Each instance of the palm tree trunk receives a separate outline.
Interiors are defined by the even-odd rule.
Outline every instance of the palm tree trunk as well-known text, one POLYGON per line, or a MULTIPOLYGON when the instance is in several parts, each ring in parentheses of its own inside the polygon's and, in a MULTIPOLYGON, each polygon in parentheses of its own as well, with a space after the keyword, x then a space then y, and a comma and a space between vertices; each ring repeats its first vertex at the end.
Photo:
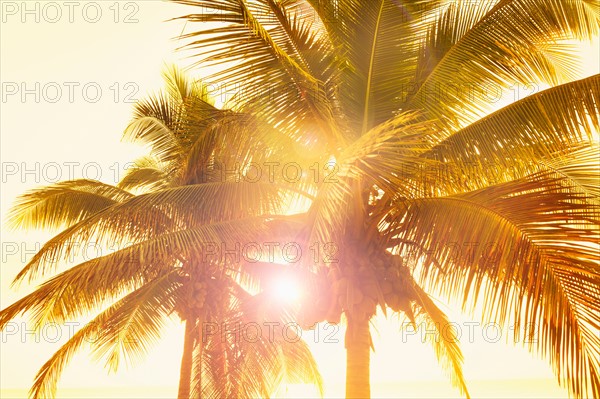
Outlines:
POLYGON ((346 370, 346 398, 353 399, 357 398, 366 399, 370 398, 370 360, 371 340, 369 328, 369 320, 365 317, 354 317, 347 313, 348 323, 345 340, 346 351, 347 355, 346 370))
POLYGON ((204 328, 203 323, 203 319, 201 316, 198 322, 198 343, 197 347, 198 365, 196 372, 197 373, 196 380, 196 392, 194 393, 195 399, 202 399, 203 395, 202 394, 203 387, 202 383, 203 361, 202 356, 203 358, 204 340, 203 334, 204 328))
POLYGON ((186 322, 183 353, 181 364, 179 385, 178 394, 178 399, 190 399, 191 378, 193 359, 193 355, 194 341, 196 337, 195 329, 196 325, 195 320, 187 318, 186 322))

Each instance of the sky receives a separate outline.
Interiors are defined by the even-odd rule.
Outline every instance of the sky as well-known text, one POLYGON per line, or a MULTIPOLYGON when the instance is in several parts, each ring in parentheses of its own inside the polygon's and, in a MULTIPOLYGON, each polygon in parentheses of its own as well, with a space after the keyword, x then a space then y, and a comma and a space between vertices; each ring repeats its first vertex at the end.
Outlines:
MULTIPOLYGON (((113 184, 117 182, 130 162, 146 152, 143 148, 121 141, 122 132, 128 123, 135 100, 162 87, 160 72, 166 62, 186 65, 190 62, 183 53, 174 51, 179 43, 174 38, 186 28, 183 21, 164 21, 183 14, 190 8, 160 1, 38 1, 1 1, 2 21, 0 32, 0 76, 2 84, 0 113, 2 185, 0 196, 2 263, 0 271, 0 308, 4 308, 34 288, 26 285, 16 289, 10 287, 10 282, 39 246, 52 235, 47 232, 16 232, 7 230, 4 223, 8 209, 20 193, 32 188, 74 178, 90 178, 113 184)), ((567 392, 558 386, 547 362, 532 355, 519 343, 513 345, 508 331, 500 331, 493 325, 480 324, 460 313, 452 303, 446 306, 439 302, 459 327, 465 360, 464 370, 473 397, 567 397, 567 392)), ((175 397, 182 345, 182 327, 174 323, 164 332, 164 338, 141 364, 110 375, 83 350, 66 370, 59 386, 59 397, 175 397)), ((371 373, 373 397, 459 397, 437 365, 432 349, 421 341, 421 333, 410 334, 402 329, 398 318, 378 315, 373 332, 375 349, 371 373)), ((69 336, 75 326, 43 331, 40 338, 29 333, 25 319, 16 321, 0 335, 0 398, 24 397, 38 368, 69 336)), ((302 334, 313 349, 325 380, 327 397, 341 397, 344 392, 345 356, 343 342, 343 328, 322 325, 319 334, 307 330, 302 334)), ((584 58, 581 77, 599 73, 598 41, 594 45, 581 47, 584 58)), ((297 397, 314 395, 310 388, 291 385, 281 389, 280 397, 297 397)))

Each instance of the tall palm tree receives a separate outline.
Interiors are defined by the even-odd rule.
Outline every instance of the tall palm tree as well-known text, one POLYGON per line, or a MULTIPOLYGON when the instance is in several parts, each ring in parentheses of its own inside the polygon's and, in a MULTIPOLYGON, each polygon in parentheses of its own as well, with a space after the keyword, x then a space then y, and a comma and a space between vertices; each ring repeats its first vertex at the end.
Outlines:
MULTIPOLYGON (((82 262, 52 277, 33 292, 0 312, 0 329, 19 314, 30 313, 36 326, 49 322, 62 322, 103 309, 62 346, 40 369, 31 390, 32 397, 53 397, 60 374, 74 353, 90 341, 96 356, 105 359, 109 369, 116 369, 122 361, 136 361, 160 335, 166 321, 173 313, 186 323, 178 398, 269 397, 283 381, 315 383, 321 390, 321 378, 307 345, 291 330, 282 330, 291 320, 292 307, 274 304, 270 292, 261 289, 256 271, 237 261, 209 255, 205 248, 214 243, 231 247, 253 237, 280 203, 278 189, 267 186, 261 189, 216 178, 217 174, 203 174, 198 165, 215 165, 229 157, 238 159, 263 145, 250 138, 242 125, 251 126, 251 117, 214 108, 204 86, 193 82, 173 67, 165 75, 167 90, 137 104, 134 119, 126 131, 126 137, 149 144, 152 153, 136 162, 117 186, 89 180, 68 181, 33 190, 19 198, 9 217, 15 228, 61 228, 61 232, 49 241, 17 277, 15 282, 47 276, 55 271, 60 260, 76 255, 78 244, 117 245, 116 250, 82 262), (249 339, 244 327, 251 325, 264 326, 266 321, 279 327, 249 339), (234 141, 238 135, 238 146, 224 147, 223 140, 234 141)), ((268 149, 277 148, 273 139, 268 149)))
MULTIPOLYGON (((185 47, 197 57, 199 66, 215 68, 207 80, 231 92, 230 107, 245 112, 306 147, 298 156, 286 159, 307 168, 295 189, 307 199, 294 217, 277 218, 269 227, 275 233, 285 232, 306 246, 323 248, 316 262, 308 262, 317 282, 311 286, 317 306, 308 306, 307 323, 327 318, 336 321, 342 312, 347 325, 346 397, 370 397, 369 361, 372 342, 368 326, 377 308, 405 313, 415 324, 420 318, 440 329, 447 319, 425 291, 459 299, 472 311, 482 302, 481 318, 505 325, 515 323, 515 335, 534 334, 527 347, 548 359, 559 380, 575 397, 600 396, 600 301, 598 144, 600 76, 576 80, 577 58, 571 40, 590 39, 598 34, 600 6, 595 0, 293 0, 175 0, 198 8, 196 13, 182 17, 189 21, 185 47), (496 110, 499 92, 538 83, 551 87, 496 110)), ((436 351, 449 370, 456 387, 468 395, 461 369, 462 355, 453 338, 436 340, 436 351)))

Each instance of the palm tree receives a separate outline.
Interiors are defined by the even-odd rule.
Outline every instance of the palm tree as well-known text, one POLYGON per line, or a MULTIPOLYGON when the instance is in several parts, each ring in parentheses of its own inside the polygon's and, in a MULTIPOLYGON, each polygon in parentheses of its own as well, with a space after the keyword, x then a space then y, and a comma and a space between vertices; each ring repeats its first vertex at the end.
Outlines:
MULTIPOLYGON (((243 125, 252 127, 250 117, 214 108, 204 86, 192 82, 175 67, 165 73, 167 90, 136 105, 135 116, 125 136, 150 145, 151 154, 137 161, 117 186, 86 180, 68 181, 37 189, 21 196, 9 216, 12 226, 20 228, 58 228, 63 230, 48 242, 16 278, 16 284, 27 278, 45 277, 56 270, 59 260, 75 255, 77 243, 88 243, 118 245, 118 250, 82 262, 52 277, 33 292, 0 312, 0 329, 19 314, 30 313, 36 326, 49 322, 62 322, 103 309, 54 354, 38 372, 31 391, 33 397, 54 397, 60 374, 74 353, 87 342, 91 342, 96 356, 105 359, 108 367, 115 371, 122 361, 136 361, 159 338, 165 322, 175 313, 186 324, 178 398, 270 396, 283 381, 315 383, 321 390, 321 378, 308 347, 294 332, 275 329, 269 334, 246 339, 244 327, 251 324, 261 326, 267 321, 283 327, 290 322, 292 308, 286 304, 274 305, 269 292, 261 289, 256 272, 242 263, 218 257, 207 257, 206 244, 217 243, 230 246, 247 240, 260 229, 279 203, 277 189, 267 186, 248 190, 250 186, 197 173, 198 165, 214 165, 229 157, 239 158, 262 144, 253 139, 252 144, 243 125), (240 135, 237 147, 224 147, 223 139, 232 141, 240 135)), ((277 148, 273 141, 268 148, 277 148)))
MULTIPOLYGON (((575 81, 578 60, 571 40, 590 39, 599 33, 600 5, 593 0, 453 0, 174 0, 198 8, 196 13, 184 16, 192 28, 183 38, 200 65, 215 70, 206 79, 231 92, 230 108, 246 112, 307 148, 286 160, 307 167, 295 190, 306 201, 294 217, 275 218, 270 225, 274 235, 284 232, 307 247, 322 249, 316 263, 310 262, 316 306, 307 306, 306 324, 327 318, 336 322, 342 312, 347 325, 346 395, 350 398, 369 398, 370 321, 378 306, 442 328, 447 319, 426 292, 460 299, 467 310, 483 303, 482 318, 503 324, 515 323, 515 335, 534 334, 528 348, 548 359, 559 380, 575 397, 600 396, 600 304, 598 144, 600 76, 575 81), (550 88, 497 109, 498 92, 525 85, 547 84, 550 88)), ((453 338, 446 335, 435 342, 437 351, 461 392, 468 394, 461 370, 462 355, 453 338)))

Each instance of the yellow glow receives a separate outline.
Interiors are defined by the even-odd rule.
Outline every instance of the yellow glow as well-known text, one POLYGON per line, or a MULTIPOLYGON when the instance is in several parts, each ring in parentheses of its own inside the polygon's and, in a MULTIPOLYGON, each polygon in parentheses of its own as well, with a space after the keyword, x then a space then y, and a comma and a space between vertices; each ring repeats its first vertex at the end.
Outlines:
MULTIPOLYGON (((134 98, 140 99, 163 86, 159 71, 166 60, 190 64, 183 54, 172 52, 180 44, 170 39, 181 33, 184 22, 163 22, 172 17, 189 13, 190 9, 168 2, 151 0, 120 3, 120 21, 136 9, 123 7, 134 2, 139 8, 134 16, 136 23, 113 23, 115 1, 96 1, 102 6, 103 18, 96 24, 80 20, 83 3, 75 9, 75 23, 68 21, 68 8, 63 8, 63 19, 57 23, 34 21, 35 15, 26 16, 29 22, 21 23, 21 15, 6 15, 7 21, 2 23, 0 68, 2 83, 26 82, 29 89, 37 82, 43 84, 57 82, 64 90, 62 100, 55 103, 35 102, 33 93, 23 103, 18 94, 1 103, 0 130, 2 134, 1 157, 3 166, 16 165, 18 174, 4 176, 0 193, 0 218, 4 223, 9 208, 19 194, 36 187, 52 183, 53 169, 43 167, 52 163, 59 164, 63 179, 93 177, 97 163, 102 171, 100 180, 113 185, 126 164, 144 153, 142 149, 121 142, 121 135, 130 118, 133 104, 122 100, 132 90, 124 86, 131 82, 138 86, 134 98), (99 84, 104 94, 98 103, 83 102, 81 86, 91 82, 99 84), (72 103, 68 99, 67 82, 81 83, 72 103), (120 89, 120 101, 114 101, 115 88, 120 89)), ((486 342, 482 327, 475 328, 472 341, 467 336, 470 319, 451 309, 460 309, 459 303, 449 303, 447 308, 451 320, 461 323, 464 333, 461 343, 465 358, 465 373, 473 397, 518 398, 530 397, 565 398, 568 392, 558 386, 547 361, 534 357, 519 344, 506 343, 506 334, 497 342, 486 342)), ((151 349, 144 363, 132 368, 123 368, 116 374, 108 375, 102 364, 93 362, 86 347, 74 358, 65 370, 59 386, 58 398, 81 398, 176 397, 179 365, 183 342, 181 325, 175 322, 165 328, 162 341, 151 349)), ((399 337, 400 322, 396 318, 378 315, 373 322, 378 328, 372 330, 375 350, 371 362, 372 395, 377 398, 392 397, 459 397, 437 364, 431 348, 413 337, 404 342, 399 337)), ((13 323, 14 330, 0 334, 0 397, 25 398, 37 371, 79 325, 73 331, 66 327, 57 341, 48 329, 39 340, 27 332, 28 326, 23 318, 13 323)), ((3 247, 0 274, 0 308, 4 308, 35 287, 26 285, 16 291, 9 283, 30 258, 34 249, 53 235, 48 233, 8 231, 3 222, 1 231, 3 247)), ((343 397, 345 372, 344 328, 321 326, 318 333, 305 331, 303 336, 312 349, 325 381, 325 397, 343 397)), ((599 73, 599 42, 583 45, 584 60, 581 77, 599 73)), ((314 387, 301 385, 284 386, 277 397, 315 397, 314 387)), ((275 284, 282 300, 297 300, 298 290, 287 280, 275 284)), ((16 5, 37 3, 16 1, 16 5)), ((45 2, 61 5, 68 2, 45 2)))
POLYGON ((290 303, 295 303, 300 299, 301 295, 301 290, 298 283, 290 276, 282 276, 274 282, 274 293, 277 299, 290 303))

